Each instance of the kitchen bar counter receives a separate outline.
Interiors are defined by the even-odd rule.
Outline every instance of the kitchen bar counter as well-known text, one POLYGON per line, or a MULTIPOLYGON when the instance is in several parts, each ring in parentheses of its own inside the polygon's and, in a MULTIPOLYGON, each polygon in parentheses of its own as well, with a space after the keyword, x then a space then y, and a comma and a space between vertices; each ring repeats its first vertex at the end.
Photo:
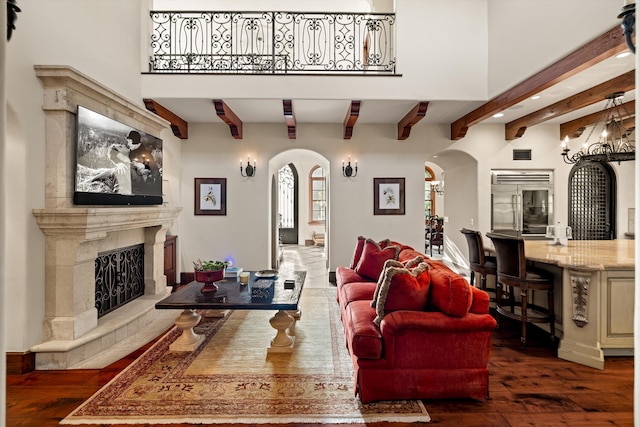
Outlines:
POLYGON ((597 240, 579 241, 569 240, 567 246, 555 245, 550 245, 548 240, 525 240, 525 251, 527 258, 532 261, 557 265, 563 268, 577 268, 593 270, 620 269, 635 269, 634 254, 634 240, 597 240))
POLYGON ((604 241, 569 241, 567 246, 550 245, 548 240, 525 240, 525 253, 528 260, 539 267, 555 272, 556 282, 556 295, 561 296, 562 312, 560 317, 562 334, 558 350, 558 357, 600 369, 604 369, 604 356, 633 355, 634 286, 635 278, 634 240, 624 240, 604 241))

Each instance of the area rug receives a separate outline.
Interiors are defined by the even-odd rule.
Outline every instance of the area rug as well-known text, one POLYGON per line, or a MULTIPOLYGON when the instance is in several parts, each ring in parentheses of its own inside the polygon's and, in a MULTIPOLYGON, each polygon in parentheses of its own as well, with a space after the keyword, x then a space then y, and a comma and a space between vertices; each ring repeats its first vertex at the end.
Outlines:
POLYGON ((223 318, 203 318, 195 332, 205 335, 205 343, 193 353, 170 352, 168 347, 179 335, 177 328, 170 331, 152 347, 62 421, 61 424, 160 424, 179 423, 202 424, 319 423, 426 422, 431 420, 421 401, 393 401, 362 404, 354 394, 353 368, 345 343, 334 289, 307 288, 303 292, 300 304, 301 317, 289 331, 295 338, 294 352, 287 354, 266 352, 275 331, 268 322, 274 311, 232 311, 223 318))

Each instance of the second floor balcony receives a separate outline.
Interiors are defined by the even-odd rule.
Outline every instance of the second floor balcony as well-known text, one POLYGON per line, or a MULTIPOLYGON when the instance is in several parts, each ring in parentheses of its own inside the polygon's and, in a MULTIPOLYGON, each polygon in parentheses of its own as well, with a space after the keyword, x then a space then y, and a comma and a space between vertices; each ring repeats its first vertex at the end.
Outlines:
POLYGON ((274 74, 394 74, 396 61, 395 54, 395 14, 359 13, 260 12, 214 12, 152 11, 150 15, 152 26, 149 73, 274 74))

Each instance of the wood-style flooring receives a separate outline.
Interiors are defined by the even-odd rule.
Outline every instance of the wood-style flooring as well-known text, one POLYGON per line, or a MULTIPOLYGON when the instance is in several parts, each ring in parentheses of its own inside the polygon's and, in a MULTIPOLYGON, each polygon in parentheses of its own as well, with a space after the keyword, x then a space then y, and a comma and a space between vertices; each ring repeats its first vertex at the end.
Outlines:
MULTIPOLYGON (((557 359, 555 346, 551 345, 547 336, 534 327, 530 328, 526 348, 520 347, 519 324, 502 319, 500 330, 494 333, 493 348, 490 364, 490 399, 484 402, 468 400, 430 400, 424 402, 434 425, 453 426, 633 426, 633 357, 611 357, 606 359, 604 371, 557 359)), ((57 426, 60 421, 142 353, 150 344, 101 370, 36 371, 27 375, 7 375, 7 426, 57 426)), ((288 249, 293 267, 314 265, 323 270, 324 263, 315 258, 320 248, 288 249)), ((371 423, 366 426, 399 426, 399 423, 371 423)), ((315 273, 321 280, 322 273, 315 273)))

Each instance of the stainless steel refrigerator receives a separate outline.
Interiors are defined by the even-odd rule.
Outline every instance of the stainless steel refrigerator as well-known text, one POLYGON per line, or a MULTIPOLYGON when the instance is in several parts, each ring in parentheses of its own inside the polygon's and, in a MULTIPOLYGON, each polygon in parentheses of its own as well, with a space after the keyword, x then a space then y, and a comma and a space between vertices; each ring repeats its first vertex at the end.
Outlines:
POLYGON ((491 232, 527 237, 544 237, 547 225, 554 225, 553 212, 553 171, 549 170, 491 170, 491 177, 492 182, 491 191, 491 232))

